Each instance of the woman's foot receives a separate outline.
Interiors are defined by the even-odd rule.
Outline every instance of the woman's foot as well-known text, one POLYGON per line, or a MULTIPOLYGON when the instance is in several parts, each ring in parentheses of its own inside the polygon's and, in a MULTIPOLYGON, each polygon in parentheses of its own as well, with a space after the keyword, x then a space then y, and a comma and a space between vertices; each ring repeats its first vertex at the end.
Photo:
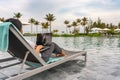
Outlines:
POLYGON ((62 49, 62 53, 60 55, 59 53, 54 56, 58 57, 66 56, 66 54, 65 53, 62 49))

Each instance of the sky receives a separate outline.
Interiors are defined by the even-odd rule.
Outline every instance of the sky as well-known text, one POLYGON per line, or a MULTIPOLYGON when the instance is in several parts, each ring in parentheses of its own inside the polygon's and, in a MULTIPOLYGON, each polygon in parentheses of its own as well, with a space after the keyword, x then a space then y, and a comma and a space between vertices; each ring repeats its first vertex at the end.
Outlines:
MULTIPOLYGON (((39 21, 40 22, 44 22, 45 20, 45 15, 49 13, 54 14, 54 15, 56 19, 53 23, 52 21, 52 29, 58 29, 62 31, 63 29, 65 32, 65 26, 64 22, 65 20, 69 20, 70 22, 71 23, 77 19, 78 18, 82 19, 80 18, 87 17, 89 19, 93 19, 91 20, 96 21, 99 16, 101 20, 106 23, 114 23, 112 24, 117 25, 120 20, 120 4, 119 6, 120 0, 0 0, 0 17, 4 17, 5 19, 10 18, 14 16, 14 13, 20 12, 22 15, 21 19, 19 19, 23 22, 29 22, 27 21, 31 18, 33 18, 39 21)), ((25 30, 23 31, 29 31, 28 27, 27 27, 23 29, 25 30)))

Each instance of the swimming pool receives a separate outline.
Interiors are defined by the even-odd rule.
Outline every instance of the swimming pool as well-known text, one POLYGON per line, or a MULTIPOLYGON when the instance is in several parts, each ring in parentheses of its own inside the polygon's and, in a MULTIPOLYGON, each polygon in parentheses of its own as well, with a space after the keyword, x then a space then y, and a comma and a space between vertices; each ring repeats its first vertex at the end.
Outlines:
MULTIPOLYGON (((105 50, 104 49, 112 52, 119 53, 120 51, 120 37, 53 37, 52 40, 53 42, 57 43, 60 47, 70 49, 85 50, 90 50, 88 49, 93 50, 94 49, 95 50, 99 50, 97 51, 101 50, 105 50)), ((31 39, 34 43, 36 40, 36 38, 34 37, 30 38, 32 37, 26 37, 27 39, 31 39)))
MULTIPOLYGON (((82 57, 79 57, 72 61, 67 62, 51 69, 38 74, 24 80, 120 80, 120 38, 118 37, 53 37, 53 42, 56 42, 61 47, 66 49, 83 50, 87 51, 88 55, 88 60, 86 64, 84 62, 82 57)), ((35 42, 35 37, 25 37, 28 38, 35 42)))

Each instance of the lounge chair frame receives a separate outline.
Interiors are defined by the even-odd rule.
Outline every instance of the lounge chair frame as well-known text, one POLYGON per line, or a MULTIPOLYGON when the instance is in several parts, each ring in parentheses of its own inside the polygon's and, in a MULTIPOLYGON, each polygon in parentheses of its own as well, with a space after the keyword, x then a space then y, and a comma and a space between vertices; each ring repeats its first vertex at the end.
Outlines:
POLYGON ((21 41, 28 50, 25 54, 25 56, 23 60, 21 65, 20 70, 17 75, 13 76, 7 76, 10 77, 5 80, 21 80, 34 75, 41 72, 56 66, 68 61, 81 55, 84 56, 85 56, 85 63, 87 60, 87 52, 83 51, 79 52, 76 54, 72 55, 68 57, 66 56, 67 57, 62 57, 64 58, 60 60, 52 63, 48 64, 39 56, 37 55, 39 54, 35 54, 35 50, 33 49, 32 48, 23 38, 22 36, 21 38, 21 34, 17 31, 15 31, 17 30, 13 28, 15 27, 10 26, 10 31, 21 41), (39 62, 39 63, 43 65, 43 66, 36 68, 26 72, 22 73, 22 71, 23 69, 28 56, 31 52, 32 54, 39 62))

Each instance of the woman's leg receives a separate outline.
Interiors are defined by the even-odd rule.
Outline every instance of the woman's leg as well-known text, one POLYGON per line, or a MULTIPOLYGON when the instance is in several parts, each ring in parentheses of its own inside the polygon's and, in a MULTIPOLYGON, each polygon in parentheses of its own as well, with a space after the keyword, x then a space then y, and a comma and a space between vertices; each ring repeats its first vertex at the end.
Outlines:
POLYGON ((61 54, 62 52, 62 50, 56 43, 52 42, 53 45, 54 43, 54 48, 53 53, 57 54, 61 54))
POLYGON ((53 41, 54 46, 54 50, 53 53, 54 53, 56 57, 65 56, 65 54, 63 50, 55 43, 53 41))
POLYGON ((52 44, 48 46, 44 46, 44 49, 46 47, 50 47, 50 48, 42 52, 41 53, 43 59, 47 62, 51 56, 54 50, 54 44, 52 44))
POLYGON ((61 56, 65 55, 64 54, 62 50, 56 43, 52 42, 51 45, 47 46, 43 46, 45 47, 49 47, 51 48, 41 53, 42 57, 45 61, 48 61, 52 54, 52 53, 59 54, 63 54, 61 56))

